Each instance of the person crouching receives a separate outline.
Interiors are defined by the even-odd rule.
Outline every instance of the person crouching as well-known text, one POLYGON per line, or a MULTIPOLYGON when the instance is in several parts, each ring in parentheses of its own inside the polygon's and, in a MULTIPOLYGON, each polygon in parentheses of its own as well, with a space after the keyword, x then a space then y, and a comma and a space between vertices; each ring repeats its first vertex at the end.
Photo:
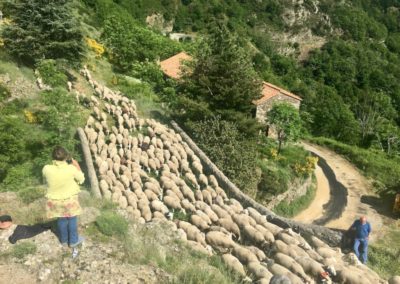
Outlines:
POLYGON ((78 235, 78 223, 77 216, 81 214, 81 207, 79 203, 78 196, 80 189, 79 185, 84 182, 84 175, 77 161, 73 159, 67 160, 69 156, 68 152, 62 147, 58 146, 53 149, 52 155, 53 161, 51 165, 45 165, 42 171, 43 176, 47 184, 47 191, 46 195, 47 199, 46 206, 46 214, 49 219, 57 218, 57 225, 60 243, 64 246, 75 247, 83 242, 84 238, 78 235))

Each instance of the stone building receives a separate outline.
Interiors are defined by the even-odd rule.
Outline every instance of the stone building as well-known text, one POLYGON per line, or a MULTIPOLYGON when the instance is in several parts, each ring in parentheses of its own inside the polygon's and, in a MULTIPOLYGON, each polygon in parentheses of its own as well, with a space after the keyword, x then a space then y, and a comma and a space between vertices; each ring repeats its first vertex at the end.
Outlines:
POLYGON ((267 82, 263 82, 262 91, 262 97, 259 99, 253 102, 256 107, 256 117, 259 122, 266 123, 266 116, 268 112, 272 107, 276 103, 282 102, 286 102, 291 104, 297 109, 299 110, 302 99, 298 96, 290 92, 272 84, 267 82))

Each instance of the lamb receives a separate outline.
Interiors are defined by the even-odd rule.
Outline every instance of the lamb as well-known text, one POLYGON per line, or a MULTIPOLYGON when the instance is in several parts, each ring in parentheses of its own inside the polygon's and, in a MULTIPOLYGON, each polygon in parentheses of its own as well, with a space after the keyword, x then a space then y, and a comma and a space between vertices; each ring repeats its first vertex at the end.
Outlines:
POLYGON ((187 240, 187 244, 195 251, 211 256, 212 254, 209 250, 197 242, 189 240, 187 240))
POLYGON ((244 268, 242 264, 237 258, 232 255, 228 253, 227 254, 223 254, 222 257, 223 262, 234 271, 241 275, 241 276, 245 277, 246 275, 244 268))
POLYGON ((236 246, 235 242, 226 235, 220 232, 216 231, 211 231, 207 233, 205 238, 207 243, 213 247, 215 248, 230 249, 235 247, 236 246))
POLYGON ((201 233, 199 229, 197 227, 190 225, 192 226, 186 229, 186 230, 183 228, 185 231, 187 235, 188 240, 196 241, 197 242, 204 246, 207 246, 207 244, 205 240, 205 235, 201 233))
POLYGON ((257 280, 260 279, 271 279, 273 276, 268 270, 267 268, 262 265, 260 265, 262 264, 258 261, 254 262, 250 262, 247 266, 248 270, 257 280))

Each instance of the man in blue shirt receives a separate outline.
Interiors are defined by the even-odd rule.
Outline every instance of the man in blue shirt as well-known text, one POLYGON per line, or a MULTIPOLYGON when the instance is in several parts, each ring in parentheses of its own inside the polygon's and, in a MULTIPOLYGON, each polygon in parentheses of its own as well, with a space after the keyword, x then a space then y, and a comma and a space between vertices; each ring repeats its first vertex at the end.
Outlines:
POLYGON ((353 249, 356 255, 364 265, 367 261, 368 245, 368 241, 369 235, 371 232, 371 228, 370 224, 367 220, 366 216, 362 216, 360 219, 355 221, 351 227, 351 229, 355 231, 355 237, 353 249), (361 247, 361 257, 360 254, 360 245, 361 247))

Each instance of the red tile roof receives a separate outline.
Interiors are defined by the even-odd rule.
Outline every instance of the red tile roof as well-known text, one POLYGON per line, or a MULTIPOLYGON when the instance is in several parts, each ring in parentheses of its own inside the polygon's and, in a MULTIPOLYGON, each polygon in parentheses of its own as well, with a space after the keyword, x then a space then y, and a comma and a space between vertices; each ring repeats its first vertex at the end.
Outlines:
POLYGON ((181 52, 165 60, 160 62, 160 67, 164 74, 171 78, 175 79, 179 79, 181 76, 181 71, 182 61, 186 60, 190 60, 193 58, 192 57, 184 52, 181 52))
POLYGON ((253 101, 254 105, 258 105, 262 104, 267 101, 271 98, 277 95, 282 94, 289 97, 293 98, 297 100, 302 101, 302 99, 298 96, 290 92, 272 84, 267 82, 263 82, 262 92, 262 96, 260 99, 253 101))

